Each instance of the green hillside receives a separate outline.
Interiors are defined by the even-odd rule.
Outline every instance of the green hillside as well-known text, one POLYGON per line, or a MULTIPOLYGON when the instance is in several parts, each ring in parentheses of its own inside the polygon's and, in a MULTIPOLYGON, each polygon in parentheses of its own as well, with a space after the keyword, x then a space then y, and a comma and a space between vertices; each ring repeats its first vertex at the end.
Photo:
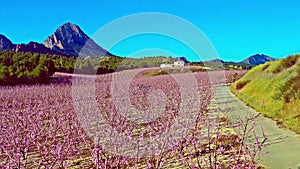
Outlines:
POLYGON ((271 118, 274 120, 276 120, 278 125, 288 128, 300 134, 300 58, 299 60, 300 54, 292 56, 290 56, 284 59, 273 62, 269 62, 255 67, 251 70, 242 78, 233 84, 232 84, 231 88, 232 92, 238 96, 242 100, 247 104, 263 114, 263 115, 271 118))

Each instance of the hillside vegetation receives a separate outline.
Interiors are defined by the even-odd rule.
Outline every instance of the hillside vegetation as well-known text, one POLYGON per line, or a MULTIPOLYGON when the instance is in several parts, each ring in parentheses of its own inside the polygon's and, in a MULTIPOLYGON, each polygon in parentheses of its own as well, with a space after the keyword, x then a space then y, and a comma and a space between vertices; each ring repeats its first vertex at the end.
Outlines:
POLYGON ((163 63, 172 63, 176 60, 175 58, 159 56, 157 57, 148 57, 136 59, 131 58, 127 58, 115 56, 108 56, 85 58, 79 58, 62 56, 54 54, 45 54, 30 52, 22 52, 6 51, 2 51, 0 54, 0 85, 32 84, 37 83, 49 83, 51 76, 56 72, 74 73, 85 74, 101 74, 112 73, 112 72, 138 68, 157 67, 163 63))
POLYGON ((231 87, 232 92, 234 93, 247 104, 263 114, 263 115, 271 118, 274 120, 276 120, 278 125, 288 128, 300 134, 300 64, 300 54, 297 55, 291 56, 284 59, 273 62, 268 62, 264 64, 257 66, 251 70, 242 78, 233 84, 231 87))

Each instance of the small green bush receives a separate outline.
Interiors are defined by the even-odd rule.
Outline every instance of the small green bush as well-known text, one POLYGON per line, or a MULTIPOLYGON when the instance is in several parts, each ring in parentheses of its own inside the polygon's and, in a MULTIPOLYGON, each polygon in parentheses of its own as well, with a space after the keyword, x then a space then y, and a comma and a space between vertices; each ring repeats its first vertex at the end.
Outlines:
POLYGON ((148 72, 142 73, 146 76, 153 76, 164 75, 169 74, 166 70, 158 69, 159 70, 150 71, 152 72, 148 72))

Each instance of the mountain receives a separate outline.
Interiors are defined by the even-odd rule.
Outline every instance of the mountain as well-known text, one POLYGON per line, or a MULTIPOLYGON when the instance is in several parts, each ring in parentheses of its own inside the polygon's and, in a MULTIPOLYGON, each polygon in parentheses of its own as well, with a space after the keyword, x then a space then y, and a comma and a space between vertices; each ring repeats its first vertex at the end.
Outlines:
POLYGON ((52 50, 46 47, 42 44, 35 42, 30 42, 27 44, 20 44, 14 45, 15 47, 13 49, 14 51, 19 52, 30 52, 46 54, 53 54, 62 55, 66 55, 66 54, 61 52, 52 50))
POLYGON ((208 62, 221 63, 225 63, 223 60, 219 59, 213 59, 215 60, 206 61, 208 62))
POLYGON ((240 63, 251 65, 256 65, 263 64, 270 61, 275 61, 276 59, 266 55, 262 54, 257 54, 252 56, 251 56, 247 58, 241 62, 240 63))
POLYGON ((113 55, 101 47, 97 44, 80 29, 80 27, 74 24, 70 23, 66 23, 58 28, 54 33, 45 40, 43 44, 47 47, 55 51, 66 53, 66 54, 78 57, 97 56, 113 56, 113 55))
POLYGON ((4 35, 0 34, 0 51, 5 50, 12 50, 14 48, 14 44, 6 37, 4 35))

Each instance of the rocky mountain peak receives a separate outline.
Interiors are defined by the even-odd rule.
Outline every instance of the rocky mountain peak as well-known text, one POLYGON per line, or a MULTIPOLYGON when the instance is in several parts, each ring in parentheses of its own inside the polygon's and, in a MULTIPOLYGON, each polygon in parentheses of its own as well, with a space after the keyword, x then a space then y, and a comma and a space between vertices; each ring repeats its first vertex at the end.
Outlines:
POLYGON ((59 27, 55 32, 44 41, 44 45, 49 48, 53 50, 69 54, 70 55, 78 57, 78 56, 82 57, 93 56, 102 56, 106 55, 110 56, 113 54, 111 54, 102 48, 98 45, 80 29, 80 27, 76 25, 69 22, 68 22, 59 27))
MULTIPOLYGON (((53 35, 55 36, 57 43, 59 39, 60 40, 63 40, 68 42, 69 43, 73 42, 77 43, 81 43, 81 42, 86 40, 90 38, 76 25, 71 23, 67 23, 59 27, 53 35)), ((61 41, 60 43, 62 43, 61 41)))
POLYGON ((84 34, 80 28, 78 28, 80 27, 76 25, 69 22, 65 24, 64 24, 57 29, 59 32, 63 32, 63 31, 71 33, 76 33, 80 35, 84 34))

